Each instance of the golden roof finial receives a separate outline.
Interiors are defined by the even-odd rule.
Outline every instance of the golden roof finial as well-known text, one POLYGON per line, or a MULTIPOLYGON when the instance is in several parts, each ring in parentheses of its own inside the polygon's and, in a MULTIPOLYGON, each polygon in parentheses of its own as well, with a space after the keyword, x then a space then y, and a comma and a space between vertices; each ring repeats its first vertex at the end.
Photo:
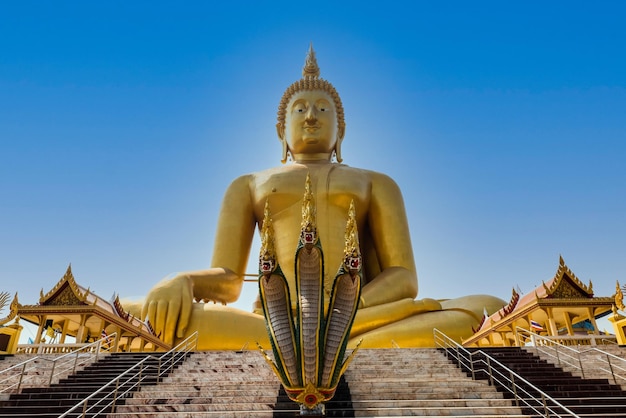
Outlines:
POLYGON ((269 200, 266 200, 264 211, 264 218, 261 233, 261 245, 259 263, 259 268, 262 274, 271 274, 274 270, 276 266, 276 257, 274 243, 274 234, 273 227, 269 205, 269 200))
POLYGON ((619 281, 616 281, 616 291, 614 299, 615 304, 617 308, 618 309, 623 310, 621 311, 626 310, 626 307, 623 301, 624 297, 621 287, 620 289, 619 281))
POLYGON ((309 77, 318 78, 320 75, 320 70, 316 59, 315 52, 311 43, 306 57, 305 62, 302 73, 303 77, 309 77))

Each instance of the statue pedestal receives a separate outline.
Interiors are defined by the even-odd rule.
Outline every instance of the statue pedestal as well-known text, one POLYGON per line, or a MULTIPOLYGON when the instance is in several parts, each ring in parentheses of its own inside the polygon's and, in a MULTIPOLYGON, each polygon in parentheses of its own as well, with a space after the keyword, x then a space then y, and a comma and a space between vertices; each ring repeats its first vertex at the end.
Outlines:
POLYGON ((10 325, 1 327, 0 330, 0 354, 15 354, 20 335, 23 328, 19 323, 15 323, 10 325))

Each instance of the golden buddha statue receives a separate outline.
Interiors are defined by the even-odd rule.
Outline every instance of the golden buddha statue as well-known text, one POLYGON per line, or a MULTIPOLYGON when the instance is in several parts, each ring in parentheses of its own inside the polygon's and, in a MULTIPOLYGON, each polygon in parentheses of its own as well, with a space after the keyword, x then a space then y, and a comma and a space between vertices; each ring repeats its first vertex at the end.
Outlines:
MULTIPOLYGON (((362 347, 433 346, 433 327, 437 328, 457 339, 470 337, 486 309, 490 314, 506 304, 499 298, 479 295, 450 300, 416 299, 418 288, 417 276, 403 199, 397 184, 387 175, 342 164, 341 145, 345 131, 344 113, 341 100, 332 84, 321 78, 314 51, 310 47, 303 70, 303 77, 287 88, 279 104, 277 130, 282 146, 282 163, 291 158, 292 163, 239 177, 230 184, 223 199, 210 269, 187 272, 163 280, 151 289, 144 302, 125 303, 125 308, 150 320, 157 334, 170 344, 194 332, 199 331, 198 349, 240 349, 247 344, 252 348, 256 341, 266 346, 268 342, 264 319, 257 301, 252 313, 223 305, 236 301, 240 294, 255 228, 261 229, 266 201, 272 214, 276 255, 290 287, 294 288, 294 257, 300 231, 303 188, 308 173, 317 208, 317 226, 325 257, 325 277, 334 277, 343 256, 345 227, 351 201, 354 201, 363 260, 362 290, 358 313, 352 328, 350 344, 362 339, 362 347)), ((327 300, 331 289, 325 289, 327 300)))

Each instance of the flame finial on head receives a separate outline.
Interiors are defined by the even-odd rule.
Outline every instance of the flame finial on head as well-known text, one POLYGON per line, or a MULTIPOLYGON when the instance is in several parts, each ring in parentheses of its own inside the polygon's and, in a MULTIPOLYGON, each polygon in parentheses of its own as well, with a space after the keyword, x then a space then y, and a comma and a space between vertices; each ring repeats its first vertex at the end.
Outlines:
POLYGON ((303 77, 309 77, 318 78, 320 75, 320 70, 316 59, 315 52, 311 43, 305 60, 305 64, 303 68, 302 73, 303 77))

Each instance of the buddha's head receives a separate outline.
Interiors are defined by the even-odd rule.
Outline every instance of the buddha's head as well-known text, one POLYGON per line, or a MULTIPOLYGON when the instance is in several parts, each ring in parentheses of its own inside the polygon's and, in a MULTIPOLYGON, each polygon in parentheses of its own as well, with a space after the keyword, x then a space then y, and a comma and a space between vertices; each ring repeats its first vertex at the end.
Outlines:
POLYGON ((331 160, 334 155, 338 162, 342 161, 340 149, 345 131, 344 113, 340 97, 331 83, 318 77, 320 73, 312 46, 309 49, 303 70, 303 78, 290 85, 283 95, 278 108, 278 122, 276 126, 278 135, 282 145, 282 162, 285 163, 289 153, 293 156, 295 160, 331 160))

